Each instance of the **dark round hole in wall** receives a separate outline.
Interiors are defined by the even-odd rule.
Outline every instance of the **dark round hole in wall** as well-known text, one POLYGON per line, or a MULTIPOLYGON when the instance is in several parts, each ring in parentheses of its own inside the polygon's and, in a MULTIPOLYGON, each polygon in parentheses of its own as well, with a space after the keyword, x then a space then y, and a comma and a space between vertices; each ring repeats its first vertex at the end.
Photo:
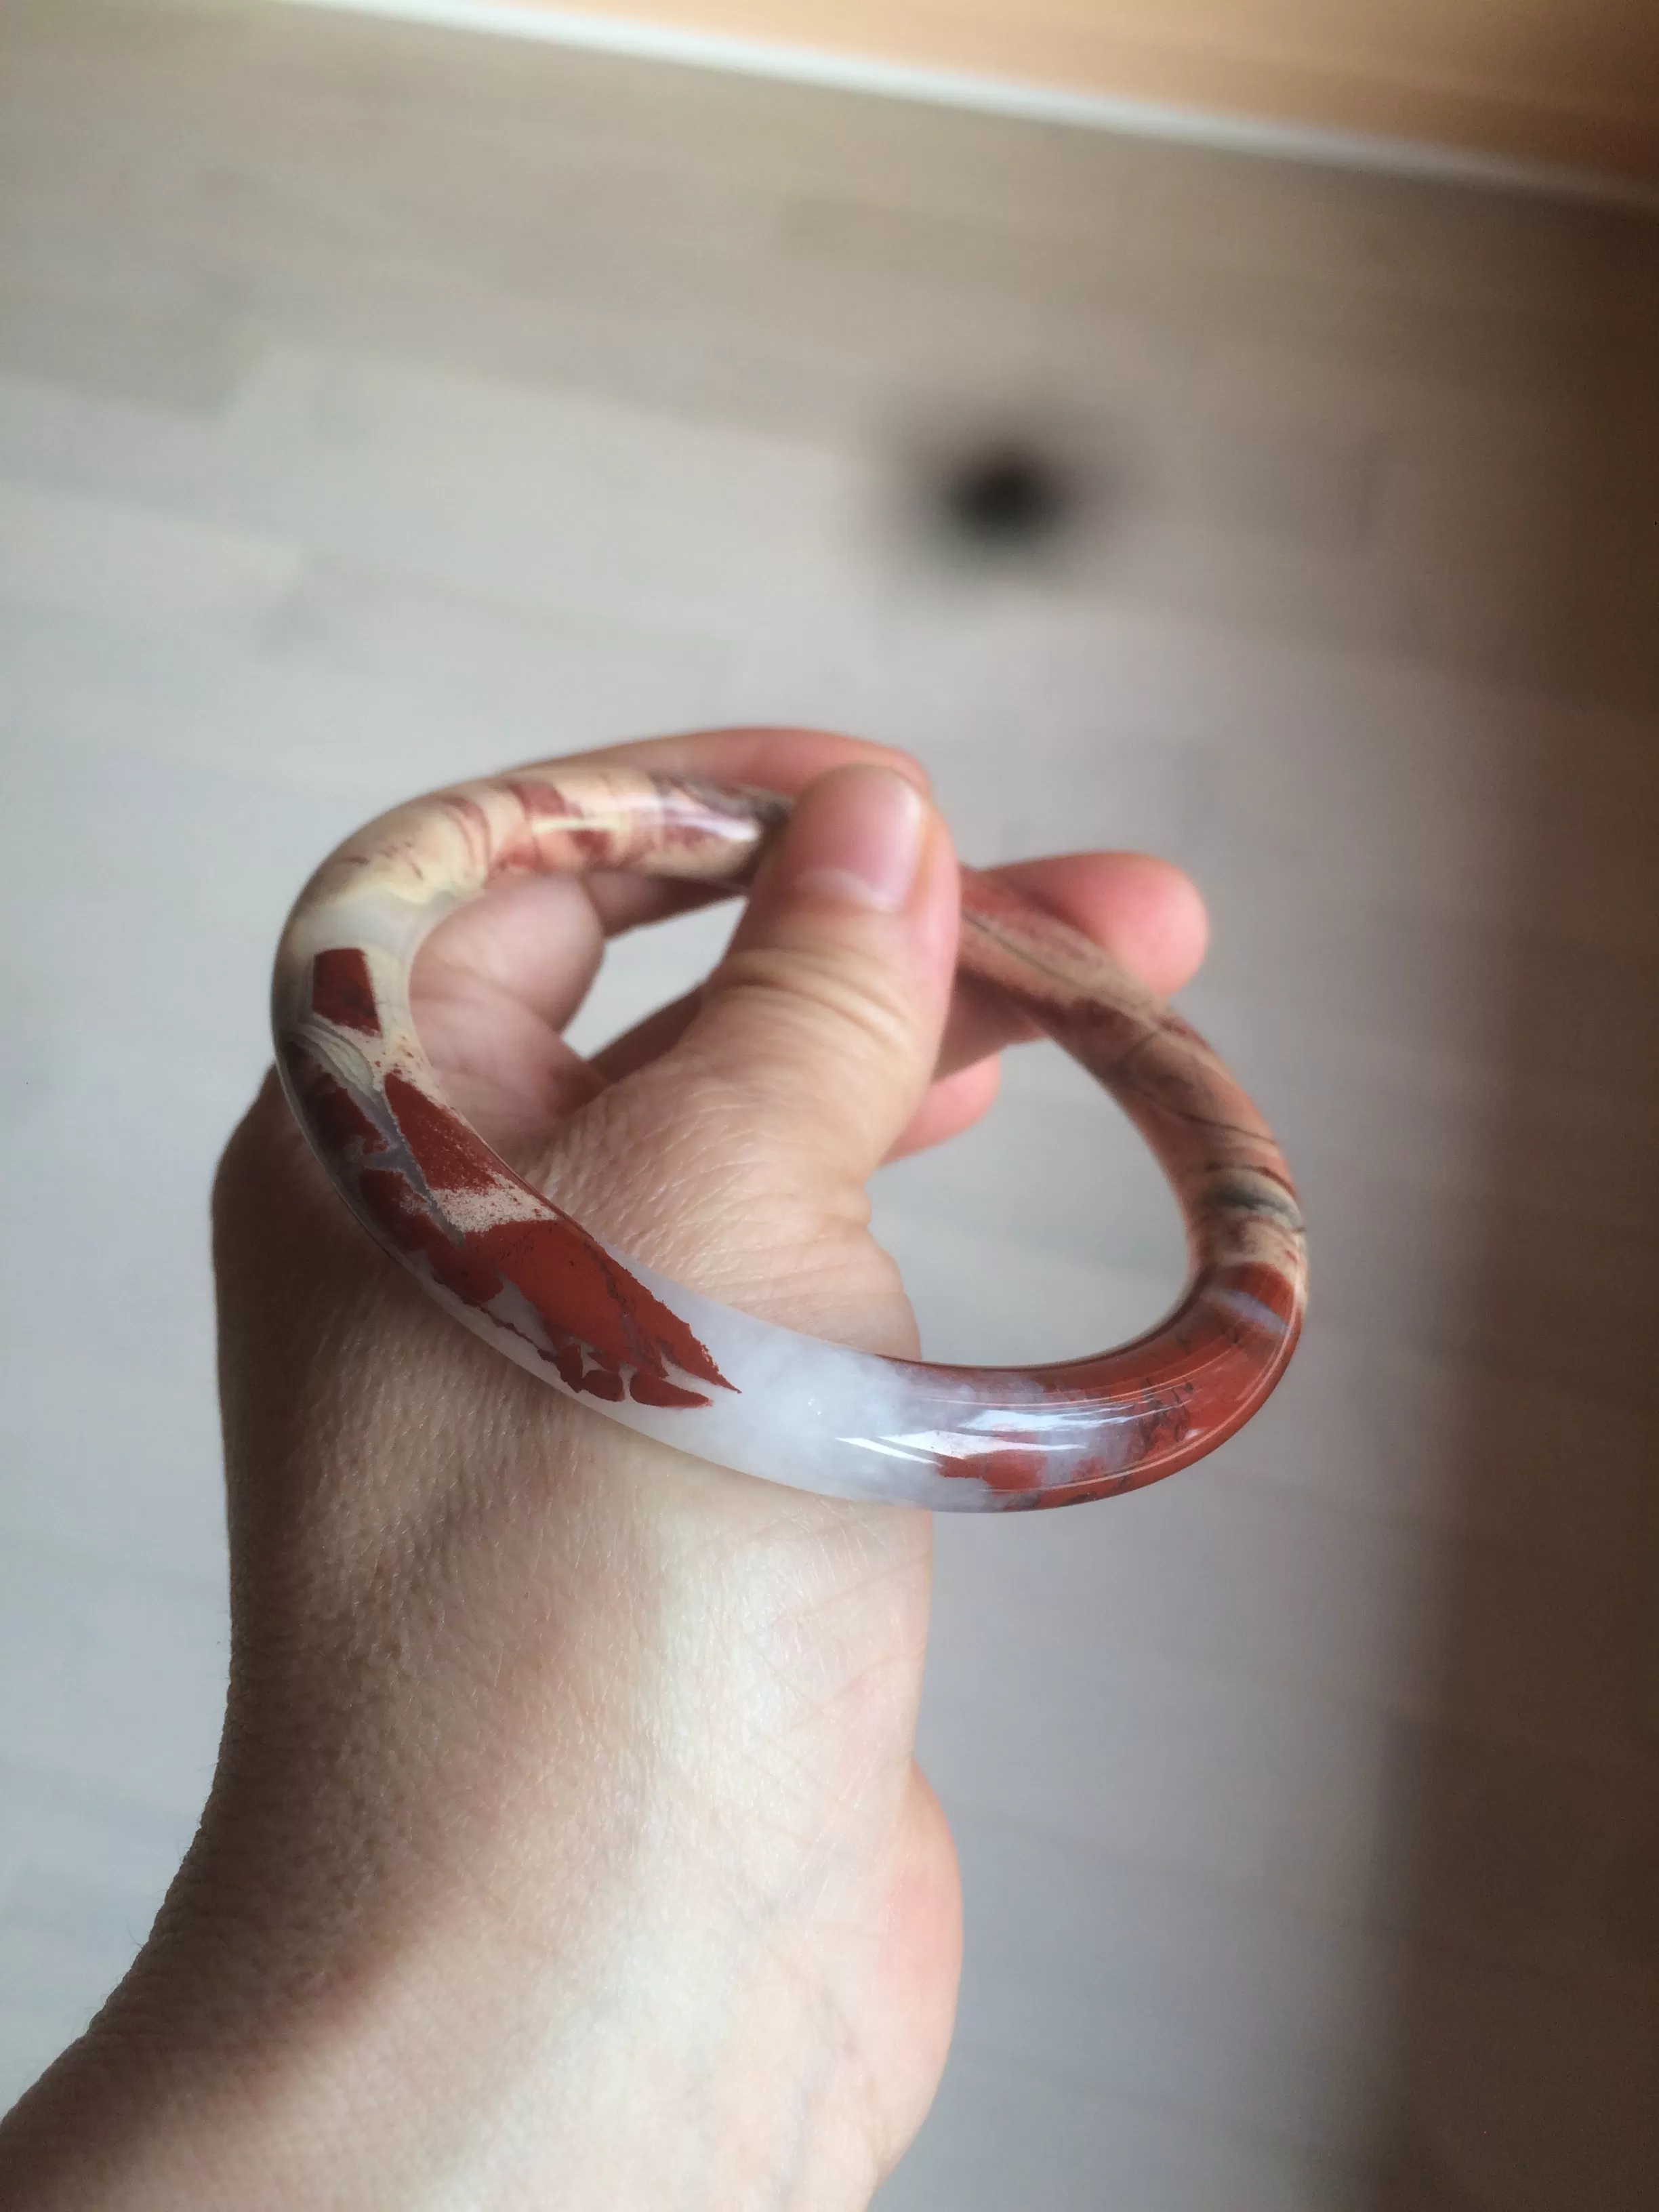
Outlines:
POLYGON ((947 471, 942 488, 942 512, 957 535, 988 548, 1017 550, 1054 538, 1072 521, 1079 501, 1078 488, 1066 470, 1031 446, 1007 441, 982 448, 957 460, 947 471))

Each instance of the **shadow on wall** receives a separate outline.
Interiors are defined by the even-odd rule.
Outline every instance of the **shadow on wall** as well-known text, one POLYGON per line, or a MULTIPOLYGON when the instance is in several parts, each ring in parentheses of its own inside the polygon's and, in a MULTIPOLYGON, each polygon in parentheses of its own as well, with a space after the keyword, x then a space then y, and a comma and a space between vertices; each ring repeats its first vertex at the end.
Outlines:
MULTIPOLYGON (((1571 385, 1551 527, 1531 550, 1532 584, 1503 610, 1510 647, 1522 640, 1540 688, 1602 712, 1552 716, 1522 833, 1522 963, 1509 976, 1505 1091, 1492 1122, 1485 1203, 1425 1333, 1474 1376, 1443 1433, 1459 1520, 1482 1537, 1444 1596, 1436 1728, 1404 1726, 1372 1908, 1378 1923, 1415 1936, 1397 2027, 1403 2122, 1375 2212, 1482 2212, 1649 2203, 1659 2164, 1659 1522, 1652 1483, 1659 1331, 1659 761, 1652 741, 1659 673, 1659 229, 1614 216, 1589 219, 1583 349, 1540 367, 1571 385)), ((1437 1409, 1401 1403, 1403 1431, 1437 1409)))

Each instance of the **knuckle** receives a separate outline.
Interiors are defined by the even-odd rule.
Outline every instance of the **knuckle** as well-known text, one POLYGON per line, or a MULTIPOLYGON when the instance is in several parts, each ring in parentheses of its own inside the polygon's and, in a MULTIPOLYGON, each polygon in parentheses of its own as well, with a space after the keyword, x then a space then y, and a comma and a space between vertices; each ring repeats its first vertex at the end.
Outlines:
POLYGON ((817 1055, 827 1044, 864 1062, 906 1066, 917 1048, 915 1020, 901 982, 886 962, 839 949, 834 952, 754 946, 731 954, 709 980, 709 997, 738 1006, 757 1021, 807 1042, 817 1055))

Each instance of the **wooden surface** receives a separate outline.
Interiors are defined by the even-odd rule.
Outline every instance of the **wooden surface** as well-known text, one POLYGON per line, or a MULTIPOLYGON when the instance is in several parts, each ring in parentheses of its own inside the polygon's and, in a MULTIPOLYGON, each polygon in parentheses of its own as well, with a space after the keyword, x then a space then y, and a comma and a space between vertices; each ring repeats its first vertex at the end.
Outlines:
MULTIPOLYGON (((581 0, 580 14, 697 30, 1186 107, 1413 141, 1659 182, 1659 13, 1648 0, 979 0, 967 7, 948 0, 581 0)), ((544 0, 515 0, 532 11, 544 0)))
MULTIPOLYGON (((283 912, 314 860, 372 811, 428 783, 607 737, 725 720, 819 720, 917 747, 972 858, 1105 842, 1163 849, 1194 871, 1213 906, 1214 954, 1184 1005, 1256 1092, 1294 1159, 1313 1224, 1313 1318, 1285 1389, 1244 1437, 1143 1498, 1016 1522, 944 1525, 922 1750, 963 1843, 969 1947, 960 2030, 939 2105, 882 2212, 1650 2212, 1659 2160, 1659 1756, 1641 1726, 1659 1337, 1659 244, 1638 220, 269 6, 0 0, 0 693, 9 836, 1 885, 0 2081, 15 2089, 82 2023, 130 1957, 191 1830, 215 1753, 225 1603, 204 1215, 215 1155, 264 1064, 266 969, 283 912), (927 517, 939 457, 1012 426, 1071 467, 1087 504, 1048 558, 984 566, 950 552, 927 517)), ((933 1352, 971 1359, 1061 1356, 1144 1324, 1180 1276, 1177 1224, 1139 1145, 1057 1055, 1033 1047, 981 1132, 878 1183, 878 1229, 905 1266, 933 1352)), ((579 1034, 592 1040, 679 984, 721 934, 708 918, 627 945, 579 1034)))

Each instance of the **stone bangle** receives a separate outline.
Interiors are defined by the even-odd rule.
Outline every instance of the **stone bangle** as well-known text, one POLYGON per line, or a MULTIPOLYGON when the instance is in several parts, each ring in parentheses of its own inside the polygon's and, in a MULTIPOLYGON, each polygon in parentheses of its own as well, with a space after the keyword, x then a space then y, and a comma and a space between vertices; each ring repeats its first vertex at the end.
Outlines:
POLYGON ((1260 1115, 1202 1039, 1082 934, 980 874, 963 870, 961 970, 1002 991, 1112 1092, 1161 1162, 1184 1211, 1192 1261, 1188 1288, 1170 1316, 1130 1344, 1092 1357, 1026 1369, 953 1366, 885 1358, 818 1340, 719 1304, 617 1253, 515 1173, 448 1103, 410 1019, 410 974, 420 942, 442 916, 506 877, 620 869, 713 884, 743 882, 788 809, 775 794, 671 776, 555 763, 459 786, 398 808, 358 831, 323 863, 293 908, 276 956, 272 1010, 281 1075, 295 1115, 335 1185, 365 1228, 454 1317, 531 1373, 629 1426, 717 1464, 823 1494, 972 1511, 1060 1504, 1115 1495, 1167 1475, 1217 1447, 1261 1405, 1291 1358, 1304 1311, 1305 1263, 1302 1222, 1285 1165, 1260 1115))

